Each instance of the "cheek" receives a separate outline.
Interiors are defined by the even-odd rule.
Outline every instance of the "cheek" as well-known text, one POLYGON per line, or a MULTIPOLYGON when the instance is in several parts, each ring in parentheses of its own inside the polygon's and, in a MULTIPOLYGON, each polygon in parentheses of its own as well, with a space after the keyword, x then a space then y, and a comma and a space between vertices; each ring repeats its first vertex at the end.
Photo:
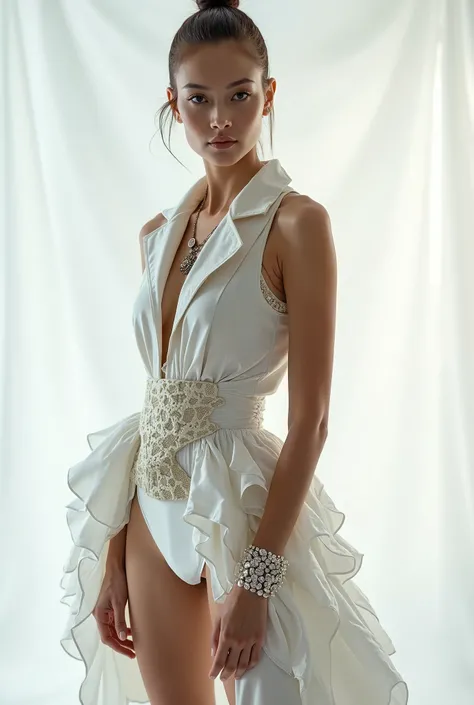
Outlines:
POLYGON ((179 108, 181 116, 186 127, 188 129, 192 132, 201 128, 204 123, 205 125, 206 117, 206 111, 198 108, 187 101, 183 101, 179 108))
MULTIPOLYGON (((229 116, 235 127, 250 128, 258 129, 261 125, 263 117, 263 105, 256 101, 246 101, 246 103, 238 106, 230 110, 229 116)), ((189 133, 198 132, 209 129, 209 123, 211 119, 211 111, 206 109, 207 106, 202 106, 198 109, 193 108, 189 103, 180 107, 180 112, 187 130, 189 133)))
POLYGON ((203 115, 204 115, 202 111, 194 110, 190 107, 185 107, 181 114, 186 125, 192 130, 197 128, 203 121, 203 115))
POLYGON ((259 102, 255 101, 248 101, 247 105, 241 107, 241 112, 242 118, 249 123, 258 123, 262 117, 263 107, 261 107, 259 102))

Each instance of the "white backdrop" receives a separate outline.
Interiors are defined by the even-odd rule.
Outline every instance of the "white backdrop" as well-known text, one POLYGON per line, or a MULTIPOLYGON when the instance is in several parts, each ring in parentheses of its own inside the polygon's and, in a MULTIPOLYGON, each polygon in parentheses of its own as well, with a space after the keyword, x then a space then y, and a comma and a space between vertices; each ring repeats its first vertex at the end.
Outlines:
MULTIPOLYGON (((323 203, 331 214, 339 268, 338 318, 329 437, 317 470, 331 496, 348 517, 341 534, 366 555, 356 580, 369 597, 398 650, 393 660, 410 687, 410 705, 470 705, 474 690, 474 481, 473 476, 474 370, 473 211, 474 175, 474 4, 469 0, 341 0, 335 4, 316 0, 242 1, 241 6, 259 25, 268 43, 272 75, 278 80, 274 154, 267 147, 262 158, 278 157, 298 190, 323 203)), ((177 199, 203 172, 202 162, 187 145, 178 126, 171 146, 190 171, 177 164, 155 135, 154 114, 166 98, 168 49, 174 32, 195 6, 191 0, 171 4, 154 0, 5 0, 0 4, 2 128, 1 278, 0 528, 1 574, 0 705, 75 705, 83 666, 69 658, 58 645, 68 610, 59 603, 62 566, 70 547, 64 507, 71 499, 66 484, 67 468, 87 454, 86 433, 106 426, 141 408, 145 377, 132 334, 131 309, 141 275, 138 233, 144 222, 177 199)), ((284 435, 287 394, 283 384, 277 402, 267 407, 267 425, 284 435)))

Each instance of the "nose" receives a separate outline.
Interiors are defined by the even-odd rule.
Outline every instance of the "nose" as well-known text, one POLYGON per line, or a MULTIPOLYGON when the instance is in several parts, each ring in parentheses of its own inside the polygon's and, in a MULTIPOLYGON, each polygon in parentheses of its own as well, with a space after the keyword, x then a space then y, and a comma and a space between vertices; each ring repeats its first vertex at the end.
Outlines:
POLYGON ((216 114, 211 121, 211 128, 216 128, 220 130, 224 129, 227 127, 231 127, 232 125, 230 118, 226 117, 221 114, 216 114))

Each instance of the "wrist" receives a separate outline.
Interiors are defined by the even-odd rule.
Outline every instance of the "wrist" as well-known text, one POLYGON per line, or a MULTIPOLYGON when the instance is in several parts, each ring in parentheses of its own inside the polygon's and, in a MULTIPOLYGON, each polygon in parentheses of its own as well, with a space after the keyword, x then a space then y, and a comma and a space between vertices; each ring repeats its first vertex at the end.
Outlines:
POLYGON ((106 563, 106 569, 109 571, 125 571, 125 551, 123 547, 119 545, 111 543, 107 554, 106 563))
POLYGON ((108 573, 125 572, 125 563, 124 556, 108 556, 106 562, 106 570, 108 573))
POLYGON ((125 554, 126 538, 127 526, 126 524, 120 532, 110 539, 108 549, 106 563, 107 570, 114 571, 125 571, 125 554))
POLYGON ((241 560, 237 562, 235 570, 235 584, 240 588, 252 592, 260 597, 267 598, 276 594, 284 581, 286 572, 289 565, 288 560, 282 555, 278 555, 261 547, 252 544, 244 550, 241 560))

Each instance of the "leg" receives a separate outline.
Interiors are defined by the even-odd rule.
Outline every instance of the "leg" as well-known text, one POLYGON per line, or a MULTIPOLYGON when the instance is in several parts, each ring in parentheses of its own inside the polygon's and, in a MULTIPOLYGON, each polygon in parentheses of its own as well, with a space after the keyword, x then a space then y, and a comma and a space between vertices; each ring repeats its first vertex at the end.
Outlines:
POLYGON ((208 675, 212 663, 210 651, 211 623, 205 581, 193 586, 181 580, 167 564, 150 533, 135 496, 132 504, 129 524, 127 529, 126 566, 129 595, 129 609, 132 634, 138 663, 151 705, 214 705, 214 682, 208 675))

